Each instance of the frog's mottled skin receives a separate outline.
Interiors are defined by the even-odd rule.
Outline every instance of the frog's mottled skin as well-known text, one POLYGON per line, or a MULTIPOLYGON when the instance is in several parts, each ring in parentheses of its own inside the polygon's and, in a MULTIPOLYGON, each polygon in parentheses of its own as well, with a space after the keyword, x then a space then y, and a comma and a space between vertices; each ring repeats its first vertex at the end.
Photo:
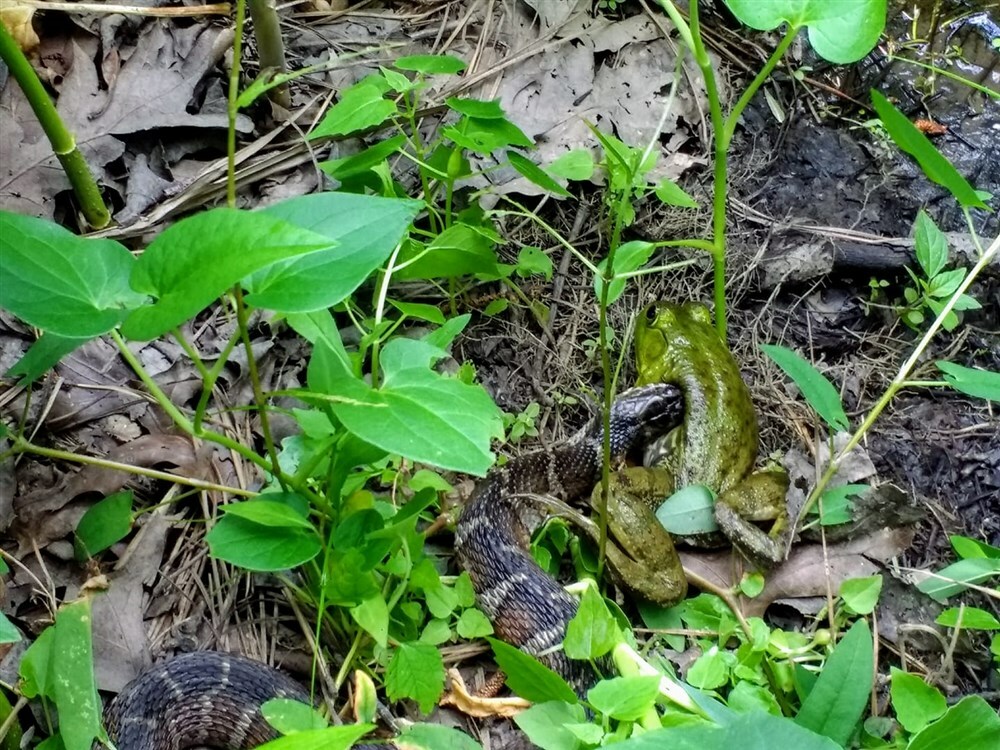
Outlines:
POLYGON ((666 605, 677 601, 686 593, 683 572, 669 535, 654 517, 655 506, 678 489, 693 484, 703 484, 717 493, 715 515, 721 529, 738 549, 755 561, 777 562, 785 556, 787 476, 781 470, 753 471, 759 449, 756 417, 749 391, 726 344, 719 338, 706 307, 692 303, 681 305, 658 303, 647 308, 638 320, 634 337, 639 385, 662 382, 679 385, 685 396, 685 421, 672 435, 667 453, 658 469, 636 468, 613 477, 609 513, 615 543, 623 548, 614 552, 622 558, 628 548, 631 559, 615 560, 609 552, 609 560, 621 580, 643 596, 666 605), (775 520, 770 535, 750 522, 775 520), (642 536, 632 545, 637 528, 642 528, 642 536), (645 523, 656 527, 650 532, 645 523))

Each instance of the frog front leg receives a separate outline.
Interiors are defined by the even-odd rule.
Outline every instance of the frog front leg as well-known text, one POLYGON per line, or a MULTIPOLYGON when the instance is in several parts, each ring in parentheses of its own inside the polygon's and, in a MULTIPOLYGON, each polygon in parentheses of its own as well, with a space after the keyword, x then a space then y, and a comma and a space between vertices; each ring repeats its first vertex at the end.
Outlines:
POLYGON ((720 529, 738 550, 753 562, 764 564, 775 564, 785 560, 789 538, 789 516, 786 499, 789 482, 787 475, 783 470, 764 470, 752 474, 741 482, 720 495, 716 501, 715 516, 720 529), (753 522, 773 521, 770 532, 766 532, 753 522))
MULTIPOLYGON (((663 497, 671 493, 674 483, 673 475, 667 470, 642 467, 632 467, 613 473, 610 477, 608 508, 608 529, 609 537, 606 552, 609 567, 617 583, 626 590, 648 601, 664 606, 670 606, 683 599, 687 590, 687 581, 671 535, 661 526, 653 511, 663 497)), ((601 497, 601 488, 599 484, 592 493, 591 504, 596 509, 601 497)))

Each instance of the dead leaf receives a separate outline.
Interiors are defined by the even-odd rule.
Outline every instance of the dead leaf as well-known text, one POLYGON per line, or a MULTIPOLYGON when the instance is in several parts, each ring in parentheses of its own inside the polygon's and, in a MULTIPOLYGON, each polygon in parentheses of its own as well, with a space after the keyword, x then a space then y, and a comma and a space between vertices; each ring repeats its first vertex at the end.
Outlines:
POLYGON ((496 698, 490 698, 473 695, 468 689, 461 675, 457 669, 452 668, 447 671, 451 684, 451 689, 440 700, 439 705, 453 707, 470 716, 481 718, 495 716, 509 718, 515 716, 532 705, 530 702, 515 696, 496 698))
POLYGON ((29 53, 35 50, 39 45, 40 41, 32 26, 32 17, 36 10, 33 6, 11 0, 0 0, 0 20, 6 27, 10 34, 23 52, 29 53))

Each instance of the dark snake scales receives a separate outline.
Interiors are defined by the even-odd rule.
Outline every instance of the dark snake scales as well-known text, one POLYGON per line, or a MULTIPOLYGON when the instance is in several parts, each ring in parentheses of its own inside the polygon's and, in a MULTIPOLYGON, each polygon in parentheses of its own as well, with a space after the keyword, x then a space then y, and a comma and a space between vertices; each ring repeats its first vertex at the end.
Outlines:
MULTIPOLYGON (((561 447, 518 457, 479 483, 456 528, 456 551, 459 564, 470 573, 479 605, 501 639, 535 656, 578 686, 593 678, 589 665, 568 660, 558 647, 577 608, 576 600, 536 564, 527 548, 531 534, 543 518, 532 505, 523 501, 523 495, 548 494, 570 503, 590 494, 599 477, 603 436, 597 422, 587 432, 561 447)), ((260 704, 278 696, 310 703, 309 694, 291 677, 260 662, 236 655, 211 650, 180 655, 150 668, 128 684, 107 708, 104 717, 108 734, 119 750, 180 750, 201 745, 236 750, 255 747, 278 736, 260 715, 260 704)), ((683 417, 683 400, 676 386, 656 384, 621 393, 612 406, 610 437, 612 456, 624 456, 677 425, 683 417)))

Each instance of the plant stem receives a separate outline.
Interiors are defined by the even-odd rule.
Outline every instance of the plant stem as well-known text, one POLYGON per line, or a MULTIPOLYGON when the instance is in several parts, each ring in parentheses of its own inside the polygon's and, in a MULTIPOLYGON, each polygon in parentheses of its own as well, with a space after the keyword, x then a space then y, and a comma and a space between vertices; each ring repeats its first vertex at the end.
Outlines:
MULTIPOLYGON (((249 10, 253 24, 254 35, 257 41, 257 51, 261 68, 273 70, 280 74, 287 71, 285 52, 275 0, 249 0, 249 10)), ((267 91, 272 102, 286 110, 291 106, 287 85, 281 84, 267 91)))
POLYGON ((790 26, 782 40, 772 53, 762 68, 748 86, 727 117, 724 132, 725 143, 727 150, 730 143, 740 116, 746 107, 774 69, 784 53, 794 40, 800 30, 798 26, 790 26))
POLYGON ((236 6, 232 64, 229 79, 227 113, 227 205, 232 208, 236 208, 236 181, 235 176, 236 162, 236 122, 239 110, 238 104, 240 75, 241 69, 242 39, 245 23, 245 0, 236 0, 236 6))
POLYGON ((7 65, 28 101, 66 174, 87 224, 97 229, 103 229, 110 224, 111 218, 98 186, 71 132, 66 127, 32 66, 2 21, 0 21, 0 57, 7 65))

